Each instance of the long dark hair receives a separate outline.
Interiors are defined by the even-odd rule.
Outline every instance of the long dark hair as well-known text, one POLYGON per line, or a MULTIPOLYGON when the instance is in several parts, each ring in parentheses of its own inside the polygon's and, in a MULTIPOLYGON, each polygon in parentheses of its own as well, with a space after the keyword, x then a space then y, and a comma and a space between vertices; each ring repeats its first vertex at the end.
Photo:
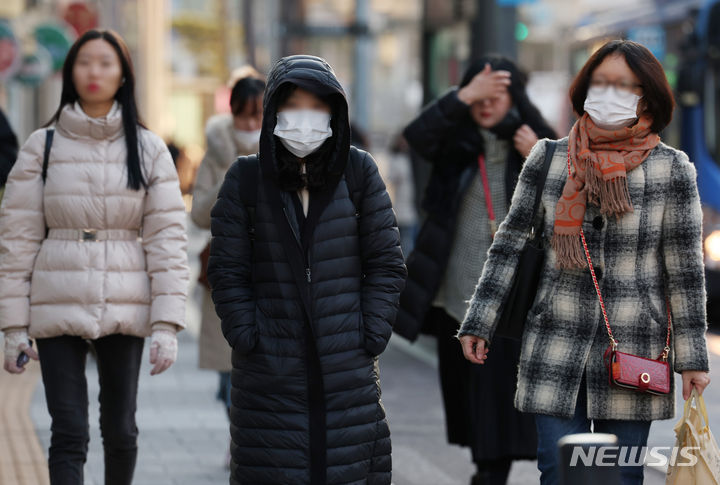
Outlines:
POLYGON ((246 106, 249 102, 253 102, 251 116, 256 116, 258 109, 256 101, 259 97, 261 99, 265 89, 266 84, 264 80, 250 76, 239 79, 232 88, 230 99, 230 107, 233 115, 238 116, 242 114, 246 106))
POLYGON ((146 128, 139 117, 134 93, 135 83, 134 71, 128 47, 118 33, 110 30, 97 30, 93 29, 84 33, 71 47, 64 63, 62 73, 63 85, 60 104, 57 110, 46 126, 57 122, 64 107, 79 100, 79 96, 73 82, 73 70, 80 48, 90 40, 103 39, 114 48, 118 56, 122 69, 123 82, 115 94, 114 98, 122 108, 122 120, 127 150, 128 189, 139 190, 148 186, 143 174, 141 163, 141 149, 138 137, 138 127, 146 128))

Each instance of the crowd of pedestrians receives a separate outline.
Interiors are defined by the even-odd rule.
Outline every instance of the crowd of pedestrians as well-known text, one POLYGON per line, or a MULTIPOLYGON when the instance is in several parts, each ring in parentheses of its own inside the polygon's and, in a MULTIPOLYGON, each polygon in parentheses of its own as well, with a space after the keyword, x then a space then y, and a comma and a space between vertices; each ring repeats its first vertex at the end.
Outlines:
MULTIPOLYGON (((578 120, 561 140, 526 95, 527 77, 512 60, 494 55, 476 59, 457 86, 426 106, 393 140, 389 166, 380 171, 358 130, 353 131, 346 95, 330 64, 316 56, 294 55, 278 60, 266 78, 247 65, 230 79, 230 114, 213 116, 206 125, 206 151, 194 185, 191 221, 213 234, 201 256, 203 295, 199 366, 219 372, 218 396, 228 411, 230 442, 227 460, 231 484, 391 484, 391 430, 381 401, 379 359, 394 331, 413 342, 422 332, 436 338, 448 442, 469 448, 476 470, 471 485, 506 484, 513 460, 537 459, 543 485, 559 484, 556 444, 563 435, 593 430, 616 434, 621 445, 645 447, 651 422, 675 416, 671 378, 664 392, 643 379, 627 388, 618 386, 606 363, 620 353, 654 360, 681 375, 685 399, 709 385, 701 213, 694 168, 685 154, 661 142, 660 133, 670 121, 675 103, 662 67, 648 49, 632 41, 610 41, 594 53, 574 79, 568 94, 578 120), (537 226, 546 245, 541 275, 519 340, 496 336, 526 245, 537 226), (422 223, 413 203, 412 165, 416 159, 432 166, 423 195, 422 223)), ((132 63, 125 42, 112 31, 90 30, 76 41, 64 62, 60 103, 50 122, 30 135, 20 149, 4 116, 0 116, 0 329, 4 334, 4 369, 21 374, 28 359, 39 360, 52 427, 48 463, 52 485, 81 485, 89 438, 86 363, 88 352, 97 358, 106 485, 130 485, 137 457, 136 401, 143 346, 149 336, 151 375, 164 372, 177 360, 177 333, 185 327, 185 302, 189 284, 185 207, 172 157, 164 141, 144 127, 138 113, 132 63)), ((621 467, 622 485, 642 484, 642 466, 621 467)))

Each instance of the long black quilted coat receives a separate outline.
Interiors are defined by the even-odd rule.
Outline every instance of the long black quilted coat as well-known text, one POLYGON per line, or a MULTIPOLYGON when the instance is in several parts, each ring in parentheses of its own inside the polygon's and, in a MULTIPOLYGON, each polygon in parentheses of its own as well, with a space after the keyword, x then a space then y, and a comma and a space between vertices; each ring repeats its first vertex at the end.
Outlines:
POLYGON ((229 170, 212 213, 212 244, 208 271, 215 303, 226 339, 233 347, 231 432, 232 440, 231 484, 389 484, 391 480, 390 434, 380 396, 377 357, 388 343, 406 273, 395 219, 386 190, 371 155, 350 147, 347 104, 341 87, 328 63, 312 56, 293 56, 280 60, 270 75, 264 101, 264 119, 260 143, 254 250, 248 234, 249 213, 240 196, 239 161, 229 170), (274 130, 277 109, 274 95, 279 86, 288 81, 316 93, 337 95, 332 124, 334 130, 330 180, 322 191, 311 193, 309 211, 304 225, 298 224, 290 193, 278 188, 274 130), (359 164, 362 188, 357 211, 343 175, 347 164, 359 164))

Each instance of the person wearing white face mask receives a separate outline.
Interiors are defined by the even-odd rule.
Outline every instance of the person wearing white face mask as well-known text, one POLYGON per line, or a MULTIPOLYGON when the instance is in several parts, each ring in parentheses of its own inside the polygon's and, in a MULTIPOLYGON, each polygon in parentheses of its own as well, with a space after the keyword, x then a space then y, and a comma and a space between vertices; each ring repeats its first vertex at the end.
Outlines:
MULTIPOLYGON (((8 179, 0 210, 0 329, 4 334, 4 369, 12 374, 24 373, 28 358, 39 360, 47 411, 52 418, 46 475, 52 485, 83 485, 90 435, 89 400, 98 400, 106 485, 131 485, 138 458, 137 397, 145 337, 149 337, 150 375, 158 375, 171 367, 178 357, 177 333, 185 327, 185 309, 188 281, 186 215, 176 170, 165 142, 142 125, 135 97, 135 77, 129 50, 123 39, 114 31, 90 29, 77 39, 69 50, 62 69, 62 90, 58 108, 48 124, 32 133, 22 147, 8 179), (87 386, 86 367, 97 368, 99 392, 87 386), (88 362, 87 355, 92 348, 95 363, 88 362)), ((25 449, 14 443, 2 453, 24 455, 25 449)), ((6 395, 18 392, 11 383, 6 395)))
MULTIPOLYGON (((305 105, 313 106, 312 95, 301 89, 291 95, 292 99, 285 110, 277 112, 277 122, 274 133, 283 145, 289 152, 300 160, 301 165, 300 169, 303 180, 307 180, 307 165, 305 158, 317 151, 332 134, 332 129, 330 125, 331 115, 326 111, 330 108, 314 106, 310 108, 298 109, 294 106, 305 105)), ((306 182, 303 187, 297 189, 304 216, 307 216, 309 205, 309 191, 306 182)), ((289 169, 293 164, 291 160, 289 169)))
POLYGON ((408 257, 408 283, 402 295, 394 332, 414 342, 420 332, 433 336, 437 346, 439 381, 442 394, 448 443, 469 448, 476 470, 470 478, 471 485, 505 485, 514 460, 534 459, 536 447, 533 417, 511 410, 520 344, 510 339, 496 339, 494 343, 495 358, 489 367, 474 366, 464 359, 456 335, 484 265, 497 225, 505 217, 522 164, 539 138, 556 138, 555 134, 526 93, 526 76, 512 60, 501 56, 487 55, 473 61, 467 68, 459 85, 425 107, 402 132, 414 153, 433 166, 421 205, 427 214, 416 237, 413 251, 408 257))
POLYGON ((263 103, 264 115, 259 154, 239 158, 228 172, 212 212, 212 240, 208 271, 216 311, 221 318, 223 332, 233 351, 231 432, 233 445, 230 483, 363 484, 387 485, 391 483, 391 437, 380 398, 378 359, 388 342, 406 272, 391 201, 371 155, 350 145, 351 133, 346 96, 331 67, 324 60, 307 54, 282 58, 270 72, 263 103))
POLYGON ((293 154, 299 158, 304 158, 319 148, 326 140, 332 136, 332 129, 330 125, 331 117, 329 113, 313 109, 290 109, 278 113, 276 126, 274 133, 285 147, 293 154))
MULTIPOLYGON (((578 73, 570 89, 570 98, 578 119, 567 137, 556 143, 537 207, 546 240, 546 257, 539 287, 525 324, 517 376, 516 409, 535 415, 538 440, 538 463, 542 485, 556 485, 559 481, 557 443, 566 434, 594 432, 615 434, 621 446, 617 463, 620 485, 642 485, 643 479, 642 459, 624 461, 619 456, 646 447, 651 421, 675 417, 674 371, 681 375, 682 395, 688 400, 694 387, 700 395, 709 383, 706 310, 702 241, 702 211, 697 188, 695 168, 684 153, 660 142, 660 133, 670 122, 675 101, 661 64, 646 47, 631 41, 613 40, 598 49, 578 73)), ((494 359, 492 340, 501 310, 508 300, 510 289, 532 221, 533 207, 547 149, 554 149, 548 141, 540 141, 531 152, 522 171, 508 215, 497 233, 459 334, 465 357, 475 365, 494 359)))
POLYGON ((602 77, 598 77, 592 80, 584 104, 585 111, 597 127, 606 130, 613 130, 632 125, 638 118, 638 104, 643 97, 633 92, 639 85, 626 80, 622 80, 612 84, 602 77))
MULTIPOLYGON (((191 215, 193 222, 202 229, 210 229, 210 214, 226 172, 238 156, 257 153, 262 121, 262 96, 266 85, 258 72, 248 65, 237 70, 231 81, 230 113, 216 115, 209 119, 206 126, 207 150, 198 171, 193 191, 193 199, 191 215)), ((215 370, 220 373, 218 398, 229 408, 230 371, 232 367, 230 359, 230 349, 224 339, 220 330, 220 322, 215 312, 206 277, 207 262, 209 247, 209 243, 201 253, 201 274, 199 280, 202 286, 202 319, 199 340, 199 368, 215 370)))

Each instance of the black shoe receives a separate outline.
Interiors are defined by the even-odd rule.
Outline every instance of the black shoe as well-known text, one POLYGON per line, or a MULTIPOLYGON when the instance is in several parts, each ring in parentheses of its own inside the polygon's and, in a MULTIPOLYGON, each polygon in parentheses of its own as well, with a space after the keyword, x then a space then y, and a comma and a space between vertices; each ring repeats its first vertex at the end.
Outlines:
POLYGON ((471 478, 470 485, 506 485, 509 472, 509 470, 478 470, 471 478))
POLYGON ((487 473, 485 472, 477 471, 471 478, 470 485, 486 485, 486 481, 485 476, 486 478, 487 473))

